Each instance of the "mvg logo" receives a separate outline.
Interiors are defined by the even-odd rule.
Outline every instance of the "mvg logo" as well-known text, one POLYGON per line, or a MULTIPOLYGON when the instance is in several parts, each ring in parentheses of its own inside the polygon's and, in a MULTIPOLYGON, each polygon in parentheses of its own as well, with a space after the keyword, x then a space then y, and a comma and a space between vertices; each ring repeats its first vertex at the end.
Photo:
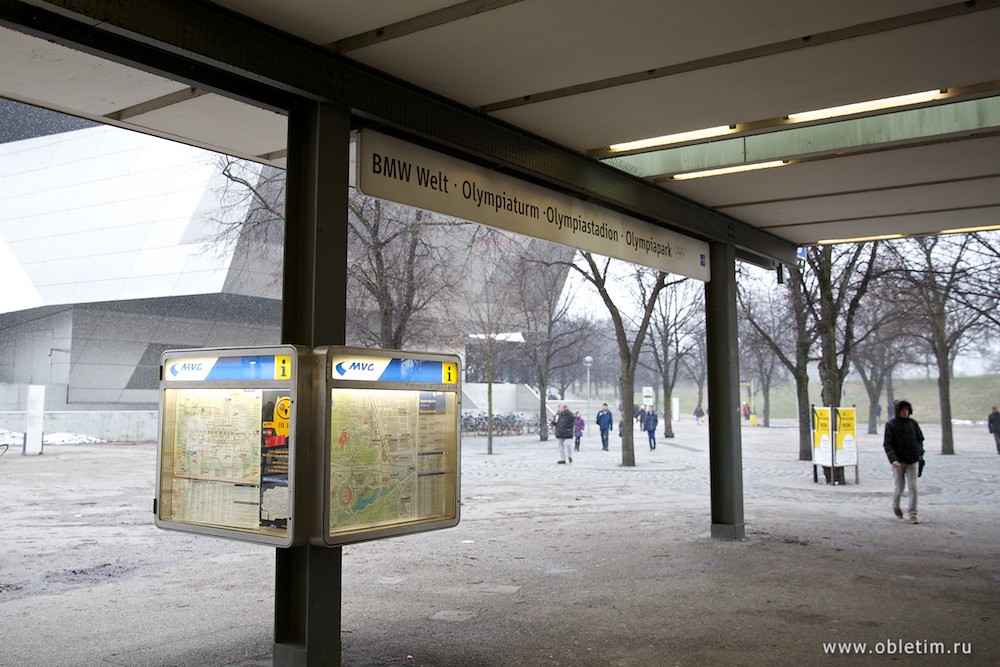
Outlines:
POLYGON ((333 375, 342 379, 357 380, 378 380, 387 366, 390 360, 386 359, 359 358, 355 357, 338 360, 333 365, 333 375))
POLYGON ((175 364, 170 367, 170 371, 173 376, 176 377, 180 374, 186 372, 200 372, 203 370, 204 364, 200 362, 189 362, 187 363, 175 364))
POLYGON ((165 365, 165 380, 186 381, 198 381, 205 380, 208 375, 212 370, 218 360, 217 358, 191 358, 180 360, 173 360, 167 359, 165 365))

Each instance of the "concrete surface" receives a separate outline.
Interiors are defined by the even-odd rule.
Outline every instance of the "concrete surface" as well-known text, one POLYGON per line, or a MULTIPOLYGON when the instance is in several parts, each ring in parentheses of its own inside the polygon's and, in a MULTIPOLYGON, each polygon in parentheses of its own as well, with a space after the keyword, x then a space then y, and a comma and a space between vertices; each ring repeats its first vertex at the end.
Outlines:
MULTIPOLYGON (((556 465, 556 441, 538 442, 536 436, 497 439, 489 457, 483 437, 463 440, 463 519, 457 528, 345 547, 343 574, 343 665, 488 665, 788 665, 841 664, 999 665, 1000 521, 997 505, 1000 459, 984 426, 956 426, 956 456, 939 456, 939 429, 927 424, 928 466, 921 481, 919 526, 896 519, 890 509, 891 477, 878 436, 860 436, 861 484, 835 487, 812 482, 812 465, 797 460, 797 431, 792 427, 743 429, 746 541, 730 542, 710 539, 707 427, 683 420, 654 453, 636 438, 637 467, 620 468, 620 451, 600 452, 596 435, 588 435, 572 465, 556 465), (864 656, 826 653, 827 642, 866 643, 864 656)), ((25 457, 12 450, 0 457, 0 666, 43 666, 270 665, 272 644, 274 549, 156 529, 152 522, 154 446, 144 445, 49 445, 41 457, 25 457)))

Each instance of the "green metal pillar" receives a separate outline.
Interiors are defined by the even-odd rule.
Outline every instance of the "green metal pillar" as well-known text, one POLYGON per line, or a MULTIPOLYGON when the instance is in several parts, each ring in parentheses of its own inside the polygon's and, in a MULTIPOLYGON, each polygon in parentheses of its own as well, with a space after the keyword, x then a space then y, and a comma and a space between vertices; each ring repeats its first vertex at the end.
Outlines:
MULTIPOLYGON (((345 343, 347 258, 347 204, 349 177, 350 112, 326 104, 304 103, 290 111, 286 195, 285 257, 282 314, 282 342, 310 346, 345 343)), ((305 667, 339 665, 341 661, 341 613, 342 549, 308 545, 276 550, 274 651, 272 664, 283 667, 305 667)), ((304 480, 299 489, 315 497, 311 482, 317 477, 311 472, 321 464, 321 442, 300 442, 297 448, 297 479, 304 480)))
POLYGON ((745 538, 742 469, 738 334, 736 307, 737 296, 735 267, 736 251, 733 245, 714 241, 710 246, 710 281, 706 285, 706 316, 708 363, 708 391, 709 409, 708 420, 710 440, 711 534, 714 538, 736 540, 745 538))

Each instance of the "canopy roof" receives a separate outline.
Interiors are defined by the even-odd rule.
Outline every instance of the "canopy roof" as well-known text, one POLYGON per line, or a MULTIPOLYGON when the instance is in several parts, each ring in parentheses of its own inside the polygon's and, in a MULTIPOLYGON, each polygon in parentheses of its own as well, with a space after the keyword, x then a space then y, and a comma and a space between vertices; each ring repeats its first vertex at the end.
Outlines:
POLYGON ((584 3, 577 0, 417 0, 361 3, 344 0, 249 0, 113 3, 86 0, 58 3, 6 1, 0 12, 0 95, 282 167, 286 153, 285 94, 346 104, 362 122, 382 126, 506 171, 624 210, 701 239, 731 241, 752 258, 790 261, 796 246, 834 240, 1000 226, 1000 0, 882 0, 878 2, 773 0, 672 3, 653 0, 584 3), (854 109, 832 119, 798 120, 791 114, 927 91, 929 98, 886 109, 854 109), (616 143, 716 127, 720 136, 684 139, 659 147, 611 151, 616 143), (675 179, 677 173, 769 161, 780 167, 686 180, 675 179))

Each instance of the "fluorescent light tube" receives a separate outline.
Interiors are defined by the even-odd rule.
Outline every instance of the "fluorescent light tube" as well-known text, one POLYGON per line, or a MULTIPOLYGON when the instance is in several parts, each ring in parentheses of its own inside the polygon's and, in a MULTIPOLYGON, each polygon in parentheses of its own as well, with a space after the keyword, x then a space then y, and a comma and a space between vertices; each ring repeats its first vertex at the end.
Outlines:
POLYGON ((804 112, 789 114, 788 119, 793 122, 800 122, 817 120, 878 110, 895 107, 916 104, 938 99, 945 95, 940 89, 933 90, 839 106, 804 112))
POLYGON ((616 152, 635 150, 657 146, 725 135, 735 132, 734 127, 727 125, 701 129, 616 144, 609 146, 609 150, 616 152))
POLYGON ((675 174, 671 176, 671 180, 685 180, 727 174, 756 170, 782 166, 789 163, 783 160, 775 160, 773 161, 763 162, 740 165, 689 172, 675 174))

